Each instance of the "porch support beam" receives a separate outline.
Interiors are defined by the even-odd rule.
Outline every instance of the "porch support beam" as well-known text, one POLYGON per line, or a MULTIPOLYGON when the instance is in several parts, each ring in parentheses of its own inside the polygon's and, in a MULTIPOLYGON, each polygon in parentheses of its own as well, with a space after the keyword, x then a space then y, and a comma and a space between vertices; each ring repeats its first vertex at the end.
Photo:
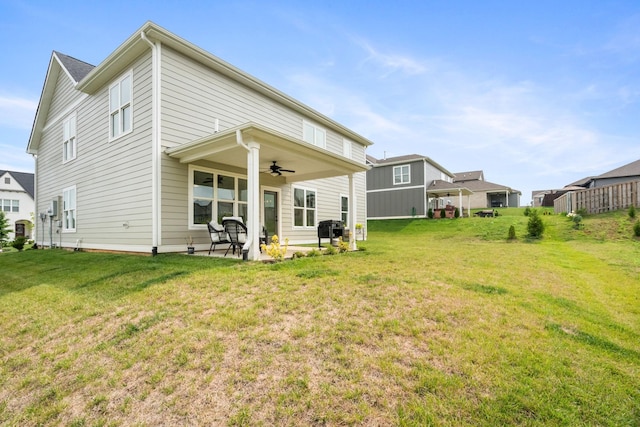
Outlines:
POLYGON ((260 256, 259 253, 259 246, 260 242, 259 237, 260 232, 259 221, 260 206, 259 177, 259 156, 260 144, 255 142, 246 143, 248 148, 247 161, 247 176, 248 216, 247 227, 248 237, 247 242, 251 244, 248 248, 248 260, 258 260, 260 256))
POLYGON ((351 235, 349 241, 349 249, 353 251, 357 250, 355 226, 357 219, 356 204, 356 189, 354 175, 353 173, 348 175, 349 181, 349 223, 351 235))

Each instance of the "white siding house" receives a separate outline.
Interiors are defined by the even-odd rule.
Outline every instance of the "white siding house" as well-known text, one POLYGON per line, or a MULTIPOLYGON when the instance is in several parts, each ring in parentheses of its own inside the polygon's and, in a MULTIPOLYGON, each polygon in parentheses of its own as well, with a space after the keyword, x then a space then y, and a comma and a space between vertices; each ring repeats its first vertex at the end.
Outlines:
POLYGON ((53 200, 61 200, 58 216, 62 247, 158 253, 185 251, 185 238, 193 236, 198 250, 209 249, 209 237, 205 223, 226 216, 242 216, 248 227, 248 259, 257 259, 259 233, 263 226, 294 243, 317 242, 317 224, 321 220, 346 218, 349 225, 365 221, 366 148, 371 141, 149 21, 96 67, 54 51, 51 58, 27 152, 36 154, 37 212, 46 212, 53 200), (268 173, 274 162, 286 172, 280 175, 268 173), (342 196, 346 196, 349 204, 345 213, 342 196))
POLYGON ((10 232, 7 240, 12 240, 20 236, 31 239, 33 235, 34 195, 34 174, 30 173, 0 170, 0 210, 4 213, 5 217, 8 221, 10 232))

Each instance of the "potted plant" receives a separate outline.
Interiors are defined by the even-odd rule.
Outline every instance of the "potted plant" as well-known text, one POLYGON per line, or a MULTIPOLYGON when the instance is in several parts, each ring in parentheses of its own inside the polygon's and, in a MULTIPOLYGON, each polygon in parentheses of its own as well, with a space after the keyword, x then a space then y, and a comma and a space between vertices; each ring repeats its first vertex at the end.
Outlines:
POLYGON ((186 239, 187 245, 187 253, 190 254, 194 254, 195 250, 194 246, 193 245, 193 239, 191 235, 186 239))

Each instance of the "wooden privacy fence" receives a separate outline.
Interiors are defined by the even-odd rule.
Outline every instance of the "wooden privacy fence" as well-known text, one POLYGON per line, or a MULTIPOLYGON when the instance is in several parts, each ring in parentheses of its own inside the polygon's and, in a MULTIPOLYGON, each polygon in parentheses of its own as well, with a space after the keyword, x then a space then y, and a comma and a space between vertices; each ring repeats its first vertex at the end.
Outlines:
POLYGON ((638 207, 640 206, 639 202, 638 191, 640 187, 640 181, 631 181, 602 187, 598 187, 581 190, 571 191, 566 193, 554 200, 554 213, 571 212, 576 212, 580 209, 584 209, 589 214, 594 214, 623 209, 625 209, 632 205, 638 207))

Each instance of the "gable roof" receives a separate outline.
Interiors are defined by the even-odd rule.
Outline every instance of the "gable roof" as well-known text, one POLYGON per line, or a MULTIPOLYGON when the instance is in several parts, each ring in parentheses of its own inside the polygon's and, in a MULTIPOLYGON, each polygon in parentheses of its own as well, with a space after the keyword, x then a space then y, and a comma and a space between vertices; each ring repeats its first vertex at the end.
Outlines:
POLYGON ((453 174, 455 175, 454 182, 463 182, 471 180, 484 180, 483 171, 479 170, 477 171, 460 172, 453 174))
POLYGON ((148 21, 135 32, 104 60, 95 67, 69 56, 60 54, 54 51, 45 80, 44 86, 28 145, 27 152, 33 154, 37 153, 42 130, 53 94, 58 73, 63 69, 71 79, 81 78, 74 82, 76 89, 89 95, 94 94, 106 85, 129 66, 131 62, 150 49, 151 42, 158 42, 215 71, 285 106, 354 141, 366 146, 373 145, 371 141, 355 132, 267 84, 150 21, 148 21))
POLYGON ((0 170, 0 177, 6 173, 10 174, 21 187, 34 199, 34 173, 29 173, 19 172, 4 170, 0 170))
POLYGON ((60 63, 74 81, 76 83, 83 79, 87 74, 95 68, 95 66, 67 55, 54 51, 52 55, 56 56, 60 63))
POLYGON ((446 169, 429 157, 417 154, 410 154, 408 155, 398 156, 381 159, 377 159, 367 154, 367 161, 374 167, 386 166, 418 161, 423 161, 429 163, 437 169, 451 177, 455 176, 446 169))

